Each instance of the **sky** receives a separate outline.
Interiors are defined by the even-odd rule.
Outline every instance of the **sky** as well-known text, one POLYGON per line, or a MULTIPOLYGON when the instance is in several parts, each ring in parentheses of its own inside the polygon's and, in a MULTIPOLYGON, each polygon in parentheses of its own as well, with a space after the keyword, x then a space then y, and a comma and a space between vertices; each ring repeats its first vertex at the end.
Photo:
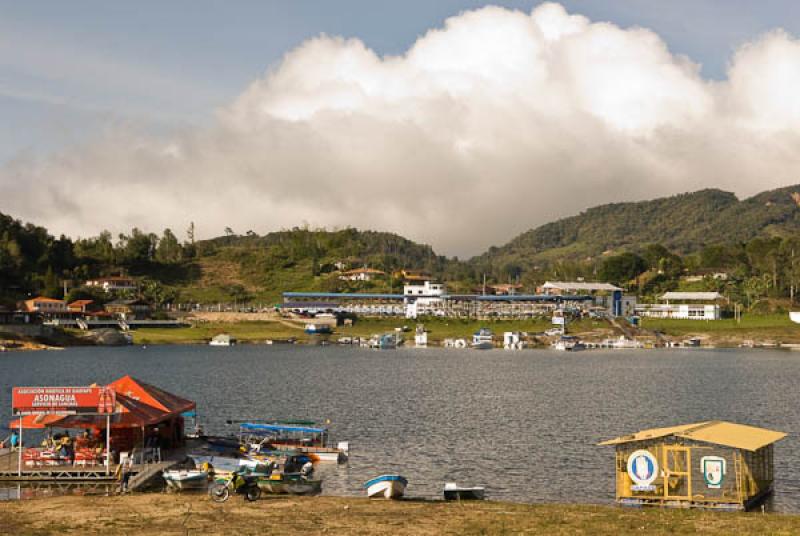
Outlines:
POLYGON ((193 220, 199 237, 217 236, 226 228, 262 233, 298 225, 370 228, 397 232, 449 255, 470 256, 535 226, 604 202, 644 199, 714 186, 745 196, 769 188, 798 183, 800 101, 794 94, 800 82, 800 4, 790 1, 618 0, 486 3, 467 0, 407 1, 236 2, 190 1, 120 3, 88 0, 79 2, 0 2, 0 211, 75 237, 139 227, 155 233, 169 226, 180 236, 193 220))

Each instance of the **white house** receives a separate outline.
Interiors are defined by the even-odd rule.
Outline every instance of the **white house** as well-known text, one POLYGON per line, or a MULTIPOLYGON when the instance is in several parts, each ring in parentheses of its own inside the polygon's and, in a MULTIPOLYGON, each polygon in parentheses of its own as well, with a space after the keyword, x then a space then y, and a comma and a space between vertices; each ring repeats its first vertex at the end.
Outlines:
POLYGON ((719 301, 723 299, 722 295, 717 292, 668 292, 661 296, 662 304, 641 304, 636 306, 636 314, 643 317, 677 319, 704 320, 717 320, 721 318, 719 301))
POLYGON ((385 275, 385 272, 376 269, 368 268, 360 268, 343 272, 339 277, 340 280, 358 281, 371 281, 376 277, 385 275))
POLYGON ((110 277, 105 277, 88 280, 84 283, 86 287, 101 288, 106 292, 129 291, 136 291, 137 289, 136 281, 132 278, 120 276, 114 276, 110 277))

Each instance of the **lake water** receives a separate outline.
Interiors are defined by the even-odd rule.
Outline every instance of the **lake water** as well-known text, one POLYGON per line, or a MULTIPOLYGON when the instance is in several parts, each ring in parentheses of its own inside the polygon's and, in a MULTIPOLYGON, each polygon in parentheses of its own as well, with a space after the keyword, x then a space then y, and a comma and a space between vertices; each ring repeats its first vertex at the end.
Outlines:
POLYGON ((455 350, 442 348, 377 351, 351 347, 273 346, 244 345, 227 348, 199 346, 162 346, 114 348, 73 348, 58 352, 0 353, 0 413, 9 416, 12 385, 82 385, 94 382, 105 383, 127 373, 197 402, 199 415, 207 431, 222 434, 235 431, 224 420, 266 417, 330 419, 333 439, 350 441, 351 461, 344 466, 323 465, 324 494, 358 495, 365 480, 383 472, 398 472, 409 478, 408 496, 440 497, 444 481, 486 486, 489 498, 517 501, 611 503, 614 497, 614 448, 595 446, 598 441, 644 428, 719 419, 773 428, 791 434, 775 448, 776 492, 774 506, 780 511, 800 511, 800 438, 797 413, 800 401, 800 352, 757 350, 685 350, 553 352, 544 350, 506 351, 455 350))

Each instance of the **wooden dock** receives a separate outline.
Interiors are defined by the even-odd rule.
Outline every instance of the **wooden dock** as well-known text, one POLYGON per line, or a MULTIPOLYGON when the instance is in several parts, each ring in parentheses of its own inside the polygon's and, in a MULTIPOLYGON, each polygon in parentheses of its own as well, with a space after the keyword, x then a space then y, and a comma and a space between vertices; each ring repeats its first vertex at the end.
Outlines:
MULTIPOLYGON (((32 467, 24 465, 19 473, 17 452, 2 452, 0 456, 0 482, 15 482, 66 483, 73 482, 77 483, 104 482, 108 483, 118 481, 121 477, 121 470, 118 464, 112 464, 107 472, 104 465, 87 466, 79 465, 57 465, 32 467)), ((128 483, 128 489, 133 490, 145 488, 153 482, 163 471, 176 465, 184 459, 185 455, 182 451, 177 451, 160 462, 143 464, 135 464, 125 470, 132 475, 128 483)))

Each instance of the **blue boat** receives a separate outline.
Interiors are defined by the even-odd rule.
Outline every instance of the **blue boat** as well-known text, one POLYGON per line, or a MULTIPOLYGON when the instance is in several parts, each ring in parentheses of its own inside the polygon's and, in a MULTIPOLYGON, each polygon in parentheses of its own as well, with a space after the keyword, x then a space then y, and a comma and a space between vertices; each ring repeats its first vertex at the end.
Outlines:
POLYGON ((402 497, 408 482, 406 478, 400 475, 394 474, 384 474, 368 481, 364 484, 364 488, 366 488, 368 497, 375 498, 383 497, 387 499, 394 499, 402 497))
POLYGON ((332 331, 330 325, 326 324, 316 324, 310 323, 305 326, 305 332, 310 335, 317 334, 330 334, 332 331))

